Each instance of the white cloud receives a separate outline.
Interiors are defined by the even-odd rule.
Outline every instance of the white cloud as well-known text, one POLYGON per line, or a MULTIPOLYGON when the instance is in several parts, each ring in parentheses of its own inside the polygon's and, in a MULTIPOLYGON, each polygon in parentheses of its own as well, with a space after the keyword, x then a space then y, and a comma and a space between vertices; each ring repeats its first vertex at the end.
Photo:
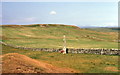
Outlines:
POLYGON ((0 15, 0 26, 2 23, 2 15, 0 15))
POLYGON ((24 21, 29 22, 33 22, 37 19, 33 17, 29 18, 24 18, 24 21))
POLYGON ((118 23, 112 22, 107 22, 109 23, 98 24, 100 25, 96 24, 90 26, 101 27, 117 27, 118 25, 118 23))
POLYGON ((118 24, 116 23, 111 23, 113 22, 109 23, 105 23, 104 26, 110 26, 111 27, 118 26, 118 24))
POLYGON ((13 23, 23 23, 32 22, 36 21, 36 18, 34 17, 30 17, 28 18, 22 18, 24 19, 20 18, 22 19, 12 20, 9 22, 13 23))
POLYGON ((57 14, 56 11, 51 11, 50 14, 52 15, 56 15, 57 14))

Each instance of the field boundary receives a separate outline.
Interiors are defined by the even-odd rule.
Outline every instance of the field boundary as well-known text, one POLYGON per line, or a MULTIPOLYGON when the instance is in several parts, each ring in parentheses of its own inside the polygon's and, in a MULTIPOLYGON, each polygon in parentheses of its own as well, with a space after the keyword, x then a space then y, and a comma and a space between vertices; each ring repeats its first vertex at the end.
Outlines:
MULTIPOLYGON (((100 48, 80 48, 78 49, 68 48, 68 53, 75 53, 88 54, 93 54, 106 55, 120 55, 120 50, 118 49, 114 49, 100 48)), ((11 47, 21 49, 28 50, 37 51, 41 51, 54 52, 59 52, 63 49, 61 48, 30 48, 26 47, 16 46, 4 43, 5 42, 0 42, 1 44, 11 47)))

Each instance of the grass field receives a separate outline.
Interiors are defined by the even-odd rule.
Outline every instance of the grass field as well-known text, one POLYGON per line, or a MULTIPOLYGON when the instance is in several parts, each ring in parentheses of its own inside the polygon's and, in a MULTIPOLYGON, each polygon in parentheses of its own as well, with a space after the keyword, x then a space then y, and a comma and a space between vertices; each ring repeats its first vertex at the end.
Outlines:
MULTIPOLYGON (((2 41, 6 43, 18 46, 22 46, 36 48, 62 48, 63 44, 63 35, 66 35, 67 45, 68 48, 118 48, 118 42, 117 44, 118 36, 118 32, 114 31, 113 32, 111 31, 101 32, 95 31, 88 29, 82 29, 75 26, 59 25, 50 25, 50 24, 44 27, 41 27, 41 26, 37 24, 38 25, 33 25, 15 26, 14 25, 8 26, 3 26, 2 29, 2 35, 0 35, 2 38, 1 42, 2 41)), ((118 71, 118 56, 108 55, 104 55, 86 54, 71 54, 71 53, 64 55, 59 53, 53 52, 32 51, 26 50, 17 49, 3 45, 2 46, 2 52, 3 54, 12 53, 17 53, 25 55, 31 58, 35 59, 39 61, 43 61, 43 62, 47 63, 63 68, 71 68, 79 72, 80 73, 117 73, 118 71)))
POLYGON ((17 49, 10 47, 2 45, 2 50, 3 54, 12 53, 17 53, 25 55, 37 60, 39 60, 53 65, 63 68, 71 68, 80 72, 81 73, 117 73, 118 71, 118 56, 102 55, 86 54, 68 54, 64 55, 59 53, 53 52, 47 52, 37 51, 33 51, 25 50, 17 49))
POLYGON ((87 29, 82 29, 75 26, 59 25, 54 25, 50 24, 52 25, 48 25, 45 27, 40 27, 39 25, 19 26, 3 26, 2 29, 2 35, 1 35, 3 39, 1 40, 6 43, 21 46, 29 47, 42 48, 62 48, 63 44, 63 35, 66 35, 67 43, 67 47, 70 48, 118 48, 118 42, 117 44, 118 36, 118 32, 100 32, 94 31, 87 29))

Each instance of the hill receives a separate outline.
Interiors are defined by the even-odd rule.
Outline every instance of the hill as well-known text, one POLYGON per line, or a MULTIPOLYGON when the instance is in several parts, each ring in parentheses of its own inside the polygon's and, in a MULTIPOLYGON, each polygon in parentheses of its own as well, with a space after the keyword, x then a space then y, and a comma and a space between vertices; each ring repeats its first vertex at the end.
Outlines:
POLYGON ((103 55, 87 54, 70 54, 72 53, 66 54, 66 55, 54 52, 50 52, 38 51, 25 50, 14 48, 8 46, 2 45, 3 67, 4 74, 5 73, 12 72, 18 72, 16 73, 23 71, 25 73, 30 73, 29 71, 33 72, 31 73, 36 73, 46 72, 44 73, 53 72, 54 70, 54 74, 56 72, 63 73, 67 72, 72 73, 72 72, 87 73, 117 73, 118 71, 118 56, 103 55), (42 63, 43 65, 47 64, 48 65, 52 65, 53 68, 48 67, 46 70, 46 67, 44 66, 42 66, 38 63, 42 63), (27 70, 27 71, 24 70, 28 69, 27 70), (61 68, 62 70, 62 71, 60 70, 61 68), (14 68, 13 66, 14 64, 14 68), (51 68, 52 70, 51 72, 51 68))
POLYGON ((4 73, 70 73, 77 72, 71 69, 59 68, 47 63, 40 61, 38 61, 34 59, 27 57, 27 56, 16 53, 7 53, 9 54, 2 55, 2 60, 3 58, 2 63, 3 61, 2 68, 3 66, 2 71, 4 73))
POLYGON ((84 28, 87 29, 100 32, 118 32, 120 29, 120 28, 114 27, 101 27, 97 28, 84 28))
POLYGON ((67 25, 63 25, 47 24, 35 24, 33 25, 2 25, 2 33, 1 37, 3 38, 2 41, 7 43, 10 44, 20 46, 30 47, 37 48, 62 48, 63 44, 63 35, 66 35, 67 43, 67 47, 70 48, 118 48, 118 42, 117 44, 118 38, 118 33, 116 32, 99 32, 87 29, 83 29, 75 26, 67 25))

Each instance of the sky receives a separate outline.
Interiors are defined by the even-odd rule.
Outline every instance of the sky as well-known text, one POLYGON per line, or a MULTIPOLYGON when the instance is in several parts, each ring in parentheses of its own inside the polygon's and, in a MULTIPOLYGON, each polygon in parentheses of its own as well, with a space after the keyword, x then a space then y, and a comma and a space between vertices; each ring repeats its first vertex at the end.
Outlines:
POLYGON ((114 27, 118 26, 118 3, 116 2, 2 2, 2 24, 16 24, 20 25, 31 24, 60 24, 75 25, 81 27, 114 27))
POLYGON ((120 0, 0 0, 3 2, 118 2, 120 0))

